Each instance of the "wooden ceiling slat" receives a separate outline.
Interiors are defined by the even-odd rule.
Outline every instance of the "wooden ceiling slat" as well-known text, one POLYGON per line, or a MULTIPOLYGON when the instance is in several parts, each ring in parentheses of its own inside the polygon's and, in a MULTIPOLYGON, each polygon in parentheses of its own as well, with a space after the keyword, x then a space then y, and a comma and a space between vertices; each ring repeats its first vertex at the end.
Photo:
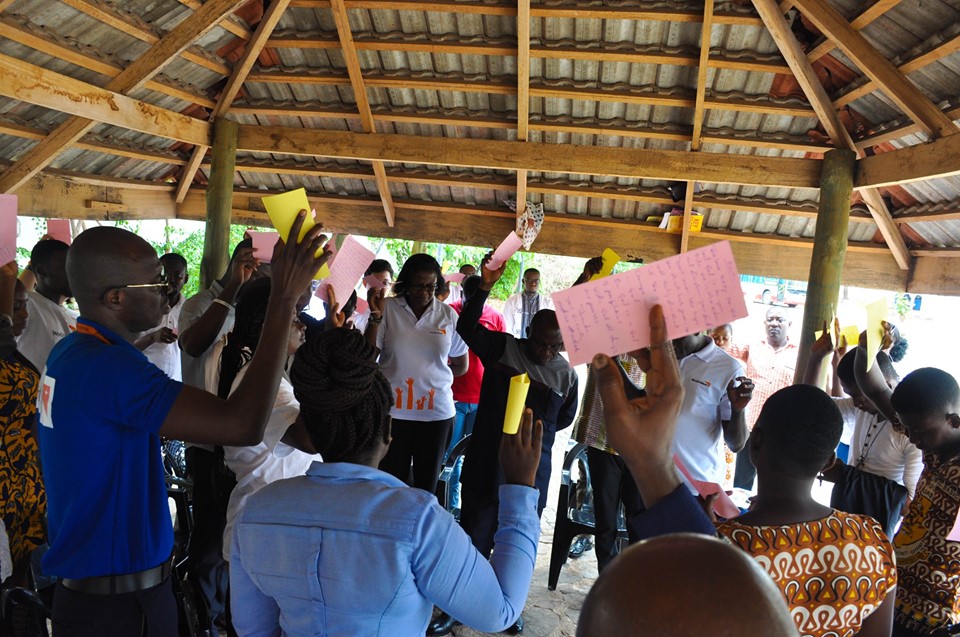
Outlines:
POLYGON ((958 132, 956 126, 912 83, 884 57, 825 0, 796 0, 795 4, 802 10, 807 19, 836 44, 861 70, 881 87, 884 92, 901 110, 933 136, 948 136, 958 132))
POLYGON ((577 146, 575 153, 563 145, 476 139, 424 137, 405 135, 377 135, 285 127, 240 125, 238 150, 316 157, 338 157, 361 160, 512 170, 524 169, 547 172, 610 175, 671 180, 682 174, 693 180, 720 183, 744 183, 792 188, 818 188, 821 160, 703 153, 612 147, 577 146))
MULTIPOLYGON (((155 46, 161 39, 158 35, 140 26, 124 16, 114 11, 104 4, 96 3, 91 0, 60 0, 65 4, 87 15, 132 37, 155 46)), ((180 54, 185 59, 227 77, 231 72, 228 67, 204 54, 201 50, 194 48, 186 48, 180 54)))
MULTIPOLYGON (((85 69, 113 78, 123 70, 120 65, 112 61, 87 54, 57 41, 51 37, 37 32, 24 30, 18 23, 10 18, 0 17, 0 36, 42 52, 85 69)), ((150 80, 145 84, 145 88, 192 103, 207 107, 213 107, 214 101, 202 95, 158 81, 150 80)))
MULTIPOLYGON (((902 0, 878 0, 863 11, 850 21, 850 26, 859 31, 884 15, 890 10, 899 4, 902 0)), ((812 63, 837 48, 833 41, 827 38, 812 50, 808 53, 808 58, 812 63)))
MULTIPOLYGON (((960 49, 960 33, 956 33, 948 40, 928 51, 919 55, 896 67, 898 71, 905 75, 922 68, 954 53, 960 49)), ((874 80, 870 79, 863 84, 842 94, 833 101, 835 107, 840 108, 878 89, 878 85, 874 80)))

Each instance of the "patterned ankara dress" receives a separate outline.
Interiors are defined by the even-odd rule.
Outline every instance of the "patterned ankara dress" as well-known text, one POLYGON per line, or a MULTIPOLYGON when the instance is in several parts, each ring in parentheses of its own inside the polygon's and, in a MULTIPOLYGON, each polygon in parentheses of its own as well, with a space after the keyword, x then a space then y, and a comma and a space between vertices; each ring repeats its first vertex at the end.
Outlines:
POLYGON ((931 634, 938 628, 960 622, 960 542, 946 540, 957 519, 960 508, 960 456, 941 463, 934 455, 926 454, 924 458, 925 468, 918 483, 915 497, 901 526, 894 539, 900 581, 896 603, 895 620, 897 624, 920 634, 931 634))
POLYGON ((17 351, 9 357, 0 361, 0 512, 9 537, 11 554, 14 566, 45 541, 44 521, 46 510, 46 498, 40 469, 37 443, 34 430, 36 417, 39 374, 17 351))
POLYGON ((883 601, 887 593, 898 583, 893 548, 877 522, 870 517, 835 511, 831 515, 818 520, 782 526, 757 526, 740 524, 733 520, 716 525, 718 533, 751 555, 770 576, 783 593, 792 616, 802 637, 850 637, 859 631, 862 623, 883 601))

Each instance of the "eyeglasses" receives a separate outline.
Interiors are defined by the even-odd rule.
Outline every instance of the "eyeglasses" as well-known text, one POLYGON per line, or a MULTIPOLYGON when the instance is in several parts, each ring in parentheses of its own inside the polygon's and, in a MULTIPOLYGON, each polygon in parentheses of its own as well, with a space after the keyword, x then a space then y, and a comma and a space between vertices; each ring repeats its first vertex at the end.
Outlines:
POLYGON ((562 349, 563 345, 562 341, 559 343, 552 344, 543 342, 533 337, 529 337, 528 339, 533 346, 537 348, 548 352, 557 353, 562 349))
POLYGON ((104 292, 101 298, 105 297, 108 291, 112 289, 144 289, 153 288, 160 294, 165 294, 171 285, 164 272, 159 275, 160 281, 150 283, 117 285, 108 287, 104 292))
POLYGON ((411 284, 407 286, 407 292, 424 292, 433 293, 437 290, 439 286, 435 284, 411 284))

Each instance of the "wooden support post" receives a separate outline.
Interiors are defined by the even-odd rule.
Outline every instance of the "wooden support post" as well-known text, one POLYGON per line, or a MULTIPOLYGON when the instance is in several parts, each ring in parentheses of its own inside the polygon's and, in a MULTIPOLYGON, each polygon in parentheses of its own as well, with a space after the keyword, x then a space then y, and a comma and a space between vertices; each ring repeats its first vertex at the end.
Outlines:
POLYGON ((203 255, 201 265, 200 289, 205 289, 222 275, 226 269, 229 261, 229 243, 238 131, 238 123, 218 117, 214 124, 214 137, 212 151, 212 163, 206 201, 206 224, 203 255))
POLYGON ((825 320, 831 325, 837 310, 839 291, 847 247, 851 197, 856 159, 854 151, 843 149, 828 151, 824 156, 821 180, 819 213, 817 219, 813 251, 811 262, 795 378, 798 383, 802 378, 816 330, 821 330, 825 320))

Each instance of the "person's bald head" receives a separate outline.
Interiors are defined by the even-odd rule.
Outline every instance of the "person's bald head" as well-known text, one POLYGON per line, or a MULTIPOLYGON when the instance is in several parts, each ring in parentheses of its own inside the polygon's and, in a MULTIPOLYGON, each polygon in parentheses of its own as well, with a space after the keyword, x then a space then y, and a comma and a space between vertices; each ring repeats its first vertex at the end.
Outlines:
POLYGON ((577 628, 577 637, 597 637, 611 635, 622 637, 681 637, 762 635, 766 637, 796 637, 797 631, 781 593, 758 564, 742 551, 715 538, 691 534, 670 534, 636 544, 624 551, 602 572, 585 600, 577 628))
POLYGON ((157 325, 164 311, 168 310, 165 287, 159 285, 163 272, 161 263, 153 247, 136 234, 116 227, 96 227, 81 233, 73 243, 68 254, 66 268, 71 287, 80 308, 81 315, 101 322, 114 329, 120 324, 133 331, 148 329, 157 325))

